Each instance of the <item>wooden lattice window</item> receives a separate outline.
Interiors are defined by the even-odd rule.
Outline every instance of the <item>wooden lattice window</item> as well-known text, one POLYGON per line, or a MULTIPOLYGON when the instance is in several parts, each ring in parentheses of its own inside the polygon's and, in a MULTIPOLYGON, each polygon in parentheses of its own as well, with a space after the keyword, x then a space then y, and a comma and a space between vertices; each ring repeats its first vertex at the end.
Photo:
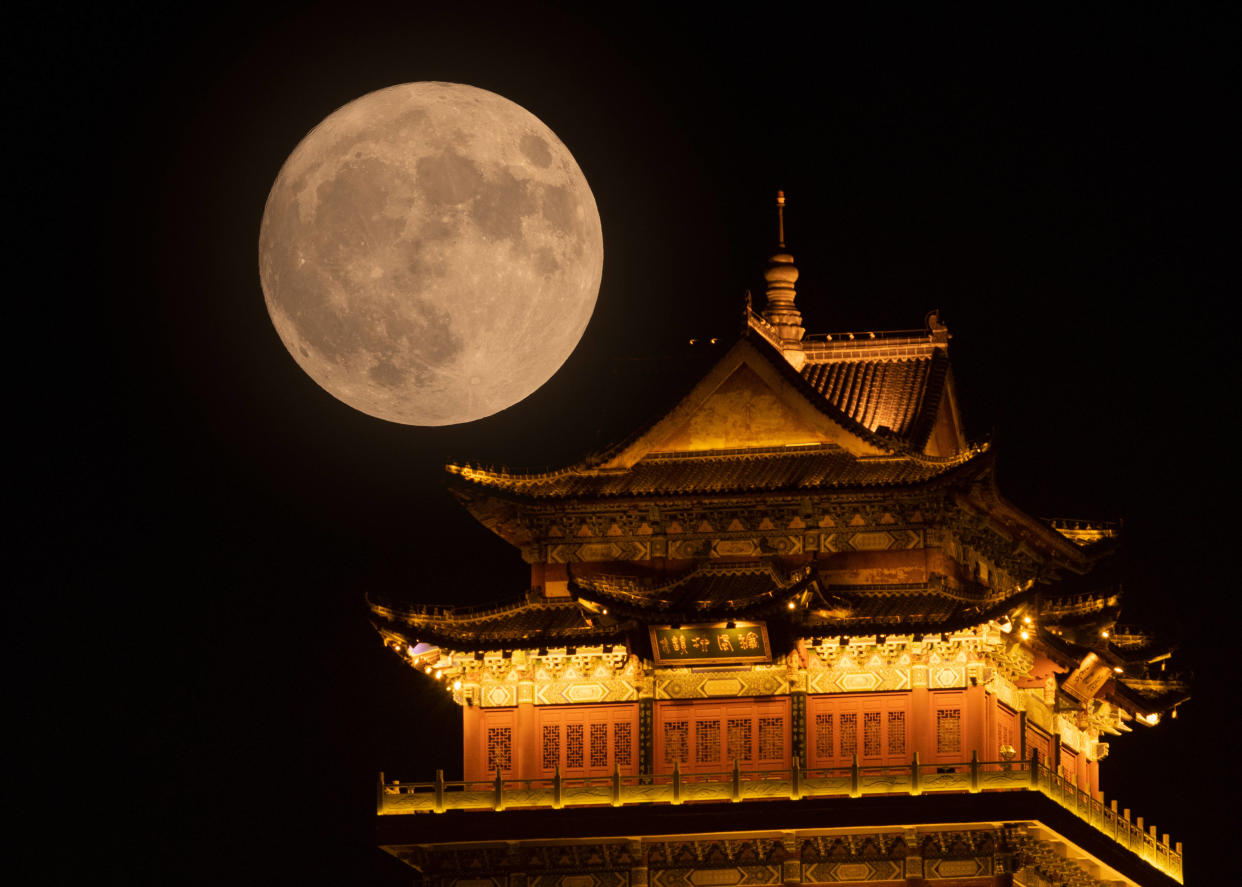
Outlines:
POLYGON ((542 728, 542 747, 541 762, 544 770, 553 770, 560 762, 560 724, 545 724, 542 728))
POLYGON ((881 753, 881 739, 882 717, 880 712, 876 711, 864 712, 863 723, 864 757, 878 757, 881 753))
POLYGON ((689 721, 673 721, 664 723, 664 763, 670 765, 675 762, 688 763, 689 759, 689 721))
POLYGON ((857 751, 857 712, 845 712, 840 715, 840 756, 849 760, 857 751))
POLYGON ((780 717, 759 717, 758 722, 758 756, 760 760, 775 760, 782 759, 784 755, 784 745, 783 741, 784 727, 784 719, 780 717))
POLYGON ((581 769, 584 765, 584 733, 583 724, 566 724, 566 768, 581 769))
POLYGON ((633 758, 633 734, 632 725, 628 722, 614 723, 613 749, 614 763, 622 768, 631 766, 633 758))
POLYGON ((744 763, 752 762, 752 754, 753 742, 752 729, 753 721, 749 718, 728 718, 727 723, 727 756, 729 763, 735 760, 744 763))
POLYGON ((961 709, 937 709, 937 754, 952 754, 962 752, 961 709))
POLYGON ((489 727, 487 731, 487 764, 489 772, 494 772, 499 768, 502 772, 512 770, 512 728, 507 726, 489 727))
POLYGON ((721 748, 721 726, 719 721, 701 721, 696 724, 696 764, 719 763, 721 748))
POLYGON ((820 713, 815 715, 815 745, 817 758, 833 758, 833 713, 820 713))
POLYGON ((590 723, 589 728, 589 741, 590 767, 595 768, 603 768, 608 766, 608 723, 590 723))
POLYGON ((888 725, 888 754, 895 756, 904 756, 906 751, 906 713, 902 711, 889 711, 887 715, 888 725))
POLYGON ((910 695, 905 693, 867 693, 863 694, 830 694, 809 696, 807 702, 808 745, 807 749, 808 767, 847 767, 857 755, 860 763, 869 766, 907 764, 910 695))

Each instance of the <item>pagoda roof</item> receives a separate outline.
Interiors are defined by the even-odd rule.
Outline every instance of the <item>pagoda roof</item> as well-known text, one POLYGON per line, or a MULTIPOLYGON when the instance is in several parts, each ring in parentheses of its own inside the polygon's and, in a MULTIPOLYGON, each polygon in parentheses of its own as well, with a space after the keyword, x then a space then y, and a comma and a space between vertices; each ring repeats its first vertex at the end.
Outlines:
POLYGON ((586 644, 621 641, 634 626, 598 616, 572 599, 528 599, 482 607, 403 606, 395 603, 371 601, 370 607, 376 628, 383 634, 395 635, 412 644, 423 642, 460 650, 488 650, 540 646, 550 643, 586 644))
POLYGON ((489 650, 533 646, 623 642, 645 646, 645 625, 669 623, 705 623, 735 618, 756 618, 789 627, 781 635, 913 633, 953 631, 1005 616, 1030 597, 1030 592, 999 593, 980 585, 959 586, 934 573, 926 583, 860 586, 826 585, 812 564, 787 571, 770 560, 700 564, 673 576, 652 571, 588 568, 571 571, 568 598, 545 598, 534 592, 518 601, 477 608, 423 606, 411 607, 372 601, 371 608, 377 629, 411 643, 432 643, 458 650, 489 650))
POLYGON ((921 452, 937 413, 948 369, 946 352, 921 340, 913 346, 859 361, 854 348, 837 356, 815 349, 801 371, 757 329, 751 326, 674 406, 620 443, 558 470, 539 472, 489 468, 453 463, 445 467, 451 476, 469 484, 536 498, 637 495, 674 491, 684 492, 893 485, 925 482, 973 459, 987 447, 966 448, 942 457, 921 452))
POLYGON ((835 444, 652 453, 621 470, 581 464, 546 473, 526 473, 461 465, 448 465, 449 473, 467 484, 536 499, 646 496, 879 487, 889 487, 927 483, 977 459, 983 449, 971 450, 951 457, 931 457, 909 452, 861 457, 835 444))
POLYGON ((812 567, 804 567, 785 574, 773 560, 744 562, 706 563, 674 577, 640 572, 571 571, 569 587, 571 594, 580 599, 608 606, 611 611, 659 620, 673 614, 686 619, 752 614, 765 609, 784 606, 787 600, 814 586, 818 579, 812 567))

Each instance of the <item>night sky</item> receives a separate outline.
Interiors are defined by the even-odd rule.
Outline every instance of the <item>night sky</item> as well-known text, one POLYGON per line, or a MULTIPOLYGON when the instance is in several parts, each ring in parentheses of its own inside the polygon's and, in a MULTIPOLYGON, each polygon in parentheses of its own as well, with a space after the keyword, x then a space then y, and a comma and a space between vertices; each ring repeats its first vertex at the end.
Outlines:
POLYGON ((624 435, 664 403, 684 371, 688 338, 736 333, 745 289, 758 293, 775 234, 774 191, 786 190, 788 243, 801 271, 798 302, 809 332, 918 328, 933 308, 950 327, 955 374, 970 435, 995 442, 1001 489, 1033 515, 1125 521, 1128 562, 1124 620, 1182 642, 1179 663, 1196 671, 1194 698, 1178 719, 1113 743, 1103 789, 1186 844, 1190 877, 1224 854, 1228 817, 1216 823, 1207 805, 1236 758, 1231 615, 1234 481, 1236 275, 1220 273, 1236 251, 1238 26, 1223 7, 919 14, 901 4, 824 17, 768 3, 734 15, 720 8, 464 3, 352 4, 69 9, 13 24, 7 77, 19 155, 4 186, 22 230, 7 252, 20 287, 9 287, 11 349, 14 531, 11 642, 33 822, 54 847, 37 855, 50 883, 107 874, 133 884, 402 882, 371 842, 375 773, 412 781, 460 768, 458 712, 445 695, 384 650, 369 624, 363 595, 374 590, 427 602, 472 603, 520 596, 530 579, 520 556, 456 506, 441 481, 447 459, 531 467, 566 463, 624 435), (593 189, 603 221, 606 266, 596 313, 577 351, 546 387, 498 416, 450 429, 397 426, 355 412, 321 390, 296 366, 271 328, 258 281, 257 236, 267 192, 288 152, 324 116, 367 91, 414 80, 451 80, 492 90, 530 109, 570 147, 593 189))

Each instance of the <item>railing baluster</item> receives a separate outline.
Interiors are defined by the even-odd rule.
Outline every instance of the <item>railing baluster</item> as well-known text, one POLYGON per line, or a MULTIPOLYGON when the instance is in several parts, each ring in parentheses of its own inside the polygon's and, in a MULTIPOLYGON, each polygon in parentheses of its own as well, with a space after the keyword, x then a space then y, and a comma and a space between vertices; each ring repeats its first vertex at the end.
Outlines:
POLYGON ((440 813, 444 812, 445 791, 444 776, 444 771, 438 768, 435 772, 433 812, 440 813))

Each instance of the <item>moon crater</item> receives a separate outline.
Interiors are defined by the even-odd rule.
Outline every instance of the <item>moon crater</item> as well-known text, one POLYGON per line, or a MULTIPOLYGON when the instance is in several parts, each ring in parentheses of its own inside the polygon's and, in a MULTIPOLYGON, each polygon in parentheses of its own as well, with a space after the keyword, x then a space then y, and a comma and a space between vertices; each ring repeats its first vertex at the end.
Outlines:
POLYGON ((272 323, 294 359, 321 387, 350 406, 383 419, 412 425, 444 425, 485 417, 522 400, 550 378, 574 349, 592 315, 602 273, 602 231, 594 198, 573 157, 552 131, 520 106, 484 90, 456 84, 420 83, 399 85, 367 95, 334 112, 302 140, 282 168, 268 198, 260 234, 260 277, 272 323))

